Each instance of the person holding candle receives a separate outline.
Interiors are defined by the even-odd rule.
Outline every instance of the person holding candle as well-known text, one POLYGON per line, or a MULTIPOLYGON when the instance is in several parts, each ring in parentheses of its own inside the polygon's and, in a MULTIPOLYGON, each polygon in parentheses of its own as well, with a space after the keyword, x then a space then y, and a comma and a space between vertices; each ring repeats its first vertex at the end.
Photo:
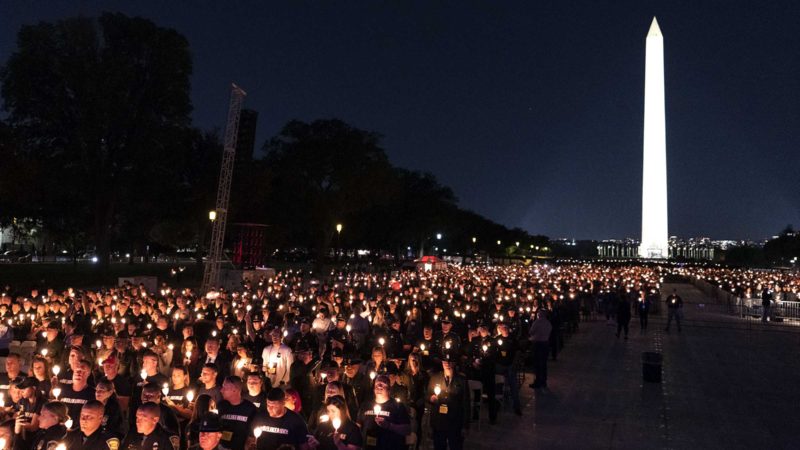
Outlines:
POLYGON ((321 419, 317 421, 316 425, 313 430, 313 434, 319 443, 317 450, 358 450, 362 448, 363 440, 360 429, 352 420, 344 397, 340 395, 334 395, 326 399, 324 406, 325 407, 324 414, 320 414, 321 419))
POLYGON ((50 361, 59 364, 61 363, 61 356, 64 345, 64 341, 60 336, 61 322, 52 319, 48 324, 44 332, 45 340, 38 349, 38 353, 43 355, 50 361))
POLYGON ((27 433, 35 432, 39 428, 38 423, 38 418, 45 400, 37 388, 37 382, 35 378, 29 377, 19 382, 17 385, 21 398, 19 402, 19 412, 16 420, 19 426, 27 433))
POLYGON ((459 450, 463 448, 464 432, 469 428, 470 412, 470 398, 467 380, 454 371, 455 357, 449 353, 444 353, 441 359, 442 371, 431 376, 427 388, 426 400, 430 405, 430 425, 435 450, 459 450))
POLYGON ((39 355, 35 355, 32 360, 30 374, 37 382, 37 389, 45 399, 47 398, 51 389, 51 381, 48 374, 50 374, 47 360, 39 355))
POLYGON ((67 433, 63 441, 68 449, 95 450, 118 450, 120 445, 120 440, 118 436, 103 430, 102 425, 104 413, 104 405, 100 402, 96 400, 91 400, 84 404, 81 409, 78 428, 67 433))
POLYGON ((184 436, 186 444, 189 449, 197 449, 199 440, 199 429, 202 422, 212 414, 216 414, 217 408, 216 402, 208 395, 203 394, 198 396, 193 405, 193 410, 191 419, 184 429, 184 436))
POLYGON ((285 407, 285 392, 279 388, 272 388, 267 395, 267 414, 261 414, 254 420, 252 437, 249 438, 247 448, 254 446, 258 450, 275 450, 283 444, 289 444, 300 450, 310 450, 307 425, 300 415, 285 407))
POLYGON ((406 448, 406 438, 411 432, 410 418, 406 407, 395 399, 390 397, 390 381, 387 375, 381 375, 376 377, 373 388, 374 400, 362 404, 358 419, 358 423, 362 431, 365 449, 400 450, 406 448))
POLYGON ((85 360, 81 360, 75 364, 74 370, 72 374, 72 383, 61 386, 62 391, 59 400, 66 404, 69 411, 69 415, 73 420, 73 427, 78 425, 75 419, 79 417, 81 408, 85 403, 96 398, 95 389, 88 384, 88 378, 93 366, 93 364, 85 360))
POLYGON ((167 391, 163 398, 166 404, 173 409, 182 421, 190 419, 192 415, 192 411, 189 405, 189 401, 185 398, 189 388, 189 381, 188 374, 185 367, 181 366, 171 368, 171 381, 167 386, 167 391))
POLYGON ((272 342, 270 346, 265 347, 262 353, 263 369, 267 377, 270 381, 273 387, 281 386, 289 383, 290 369, 291 365, 294 361, 294 356, 290 348, 282 343, 282 334, 280 328, 276 327, 271 330, 270 335, 272 342))

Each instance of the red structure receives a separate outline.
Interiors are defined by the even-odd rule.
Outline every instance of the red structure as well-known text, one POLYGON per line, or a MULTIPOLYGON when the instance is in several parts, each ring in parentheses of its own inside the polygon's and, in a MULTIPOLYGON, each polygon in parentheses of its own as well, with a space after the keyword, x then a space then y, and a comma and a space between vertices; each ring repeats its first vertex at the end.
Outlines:
POLYGON ((266 257, 265 238, 267 226, 263 224, 243 223, 232 224, 234 228, 233 259, 234 265, 239 268, 252 268, 266 265, 266 257))

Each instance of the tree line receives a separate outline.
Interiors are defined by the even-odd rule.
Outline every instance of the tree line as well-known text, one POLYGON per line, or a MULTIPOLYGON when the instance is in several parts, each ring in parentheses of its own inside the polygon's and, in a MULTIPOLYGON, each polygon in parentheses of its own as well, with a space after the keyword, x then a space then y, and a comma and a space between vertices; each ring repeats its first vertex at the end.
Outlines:
MULTIPOLYGON (((194 247, 200 251, 210 235, 208 212, 214 206, 222 148, 219 132, 199 130, 191 124, 190 79, 193 64, 188 40, 174 30, 163 28, 146 19, 107 12, 96 18, 75 18, 23 26, 18 33, 16 49, 0 70, 1 93, 6 117, 0 127, 0 224, 38 230, 44 252, 69 250, 72 254, 94 248, 101 264, 107 264, 112 252, 142 255, 150 247, 163 251, 194 247)), ((504 226, 459 206, 454 191, 438 182, 433 175, 394 167, 389 161, 378 133, 358 129, 338 119, 309 121, 292 120, 262 146, 265 157, 236 165, 228 221, 267 224, 268 248, 304 248, 321 260, 334 245, 387 251, 399 257, 411 249, 447 248, 451 253, 482 251, 507 255, 531 246, 546 247, 549 239, 504 226)))

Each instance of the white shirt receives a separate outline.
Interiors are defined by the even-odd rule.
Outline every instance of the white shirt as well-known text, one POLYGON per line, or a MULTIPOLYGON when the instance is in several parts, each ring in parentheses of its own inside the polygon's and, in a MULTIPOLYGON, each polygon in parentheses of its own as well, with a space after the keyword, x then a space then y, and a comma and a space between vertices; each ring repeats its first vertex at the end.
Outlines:
POLYGON ((266 368, 265 373, 270 380, 273 387, 278 387, 281 383, 285 384, 289 384, 290 367, 294 360, 292 351, 288 346, 281 344, 276 348, 273 344, 265 347, 262 354, 263 367, 266 368), (275 370, 268 370, 272 367, 275 370))

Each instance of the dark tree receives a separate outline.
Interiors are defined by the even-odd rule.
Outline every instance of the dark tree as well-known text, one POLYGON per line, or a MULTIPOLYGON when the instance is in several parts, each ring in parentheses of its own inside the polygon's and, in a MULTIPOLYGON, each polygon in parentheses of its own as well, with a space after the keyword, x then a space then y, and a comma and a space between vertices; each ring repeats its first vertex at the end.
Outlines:
POLYGON ((359 211, 380 203, 385 196, 385 190, 391 174, 391 167, 383 150, 379 145, 380 135, 355 128, 339 120, 320 120, 310 123, 295 121, 289 122, 278 135, 267 142, 264 148, 267 152, 266 165, 270 173, 270 191, 267 204, 270 221, 290 232, 290 239, 315 250, 317 265, 321 265, 334 237, 336 224, 359 211))
POLYGON ((170 199, 181 176, 178 169, 187 159, 188 147, 181 144, 190 121, 190 77, 192 66, 188 43, 185 38, 173 30, 161 28, 147 20, 106 13, 97 19, 79 18, 22 27, 18 35, 17 48, 2 71, 2 94, 9 123, 20 135, 25 158, 37 164, 36 177, 26 177, 18 187, 39 192, 39 217, 47 229, 56 230, 66 235, 89 230, 102 262, 106 265, 113 236, 124 229, 131 240, 144 239, 160 213, 172 209, 170 199))

